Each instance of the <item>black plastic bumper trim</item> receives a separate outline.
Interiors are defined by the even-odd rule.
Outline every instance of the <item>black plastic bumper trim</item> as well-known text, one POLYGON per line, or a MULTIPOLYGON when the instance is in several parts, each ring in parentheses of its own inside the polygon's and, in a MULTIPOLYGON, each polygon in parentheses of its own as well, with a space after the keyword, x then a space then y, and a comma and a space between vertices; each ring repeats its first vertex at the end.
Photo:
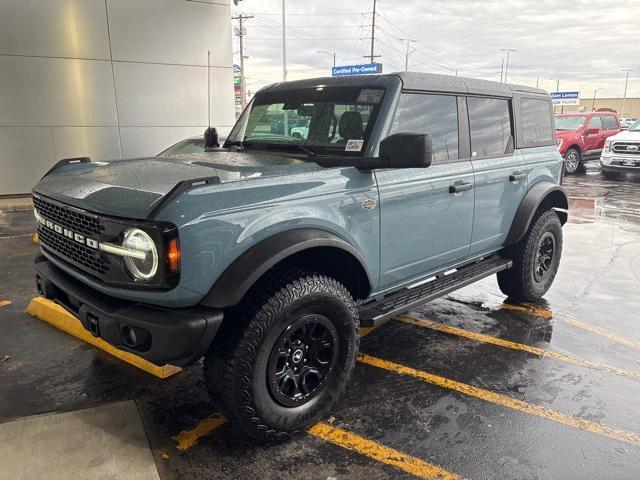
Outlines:
POLYGON ((222 322, 223 316, 222 310, 197 307, 185 309, 170 309, 118 299, 98 292, 63 272, 44 256, 40 256, 35 260, 36 272, 36 285, 40 294, 63 306, 79 318, 85 329, 117 348, 137 355, 157 365, 170 364, 181 366, 189 365, 202 357, 211 344, 222 322), (150 334, 151 340, 142 350, 126 346, 121 333, 124 326, 135 327, 146 331, 150 334))

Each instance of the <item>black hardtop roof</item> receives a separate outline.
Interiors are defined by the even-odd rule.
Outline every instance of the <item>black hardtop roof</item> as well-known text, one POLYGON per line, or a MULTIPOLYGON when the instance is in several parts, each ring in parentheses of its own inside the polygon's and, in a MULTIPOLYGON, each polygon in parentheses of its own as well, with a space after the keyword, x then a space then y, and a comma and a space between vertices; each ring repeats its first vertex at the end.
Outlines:
POLYGON ((549 94, 544 90, 532 87, 471 78, 448 75, 414 72, 398 72, 382 75, 347 76, 343 77, 324 77, 276 83, 263 89, 270 91, 278 91, 296 88, 311 88, 321 86, 385 86, 401 80, 403 89, 407 90, 486 95, 508 97, 512 97, 514 92, 527 93, 548 96, 549 94))

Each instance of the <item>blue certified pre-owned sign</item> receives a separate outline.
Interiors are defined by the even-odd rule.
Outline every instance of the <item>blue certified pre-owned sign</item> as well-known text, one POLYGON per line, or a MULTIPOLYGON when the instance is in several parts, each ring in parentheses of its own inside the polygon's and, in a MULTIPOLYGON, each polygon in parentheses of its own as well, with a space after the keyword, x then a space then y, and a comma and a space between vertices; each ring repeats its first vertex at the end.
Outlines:
POLYGON ((332 72, 332 76, 343 76, 358 75, 375 74, 382 73, 382 64, 378 63, 373 63, 369 64, 357 65, 341 66, 333 67, 332 72))

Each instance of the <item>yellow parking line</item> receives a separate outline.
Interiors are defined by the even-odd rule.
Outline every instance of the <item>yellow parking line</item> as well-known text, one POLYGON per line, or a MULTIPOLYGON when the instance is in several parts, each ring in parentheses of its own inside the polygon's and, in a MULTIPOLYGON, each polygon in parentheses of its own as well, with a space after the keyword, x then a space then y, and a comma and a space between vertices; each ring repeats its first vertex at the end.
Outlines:
POLYGON ((461 477, 438 466, 408 455, 357 435, 321 422, 319 422, 307 430, 310 434, 349 450, 354 451, 377 461, 391 466, 420 478, 446 480, 457 480, 461 477))
POLYGON ((554 314, 551 310, 528 303, 524 302, 518 304, 514 304, 504 303, 500 305, 501 310, 502 309, 521 312, 529 314, 535 316, 548 319, 553 318, 554 314))
POLYGON ((518 343, 483 334, 469 331, 434 322, 426 319, 416 319, 412 317, 402 315, 395 318, 405 323, 418 326, 480 342, 529 353, 542 357, 549 358, 581 366, 587 368, 604 371, 636 380, 640 380, 640 372, 623 369, 593 362, 569 355, 549 350, 518 343))
POLYGON ((101 339, 94 336, 83 327, 79 319, 74 316, 64 308, 52 301, 41 297, 34 297, 30 302, 27 309, 27 313, 48 323, 59 329, 101 349, 114 356, 130 364, 155 376, 163 379, 182 371, 180 367, 169 365, 158 366, 136 355, 118 349, 101 339))
POLYGON ((640 435, 635 433, 603 425, 598 423, 532 404, 467 384, 385 360, 364 354, 358 354, 358 362, 370 365, 400 374, 407 375, 437 386, 471 396, 518 411, 534 415, 552 421, 570 426, 640 447, 640 435))
POLYGON ((614 341, 625 345, 633 348, 640 349, 640 343, 628 339, 618 334, 614 333, 610 331, 594 325, 577 320, 571 317, 563 317, 563 320, 570 324, 574 326, 591 332, 607 338, 614 341))
POLYGON ((4 300, 0 301, 0 307, 8 306, 8 305, 12 304, 12 301, 8 300, 4 300))
POLYGON ((201 421, 192 428, 181 432, 172 438, 178 444, 176 448, 180 451, 183 452, 197 443, 200 438, 209 434, 227 422, 226 418, 221 413, 216 413, 201 421))

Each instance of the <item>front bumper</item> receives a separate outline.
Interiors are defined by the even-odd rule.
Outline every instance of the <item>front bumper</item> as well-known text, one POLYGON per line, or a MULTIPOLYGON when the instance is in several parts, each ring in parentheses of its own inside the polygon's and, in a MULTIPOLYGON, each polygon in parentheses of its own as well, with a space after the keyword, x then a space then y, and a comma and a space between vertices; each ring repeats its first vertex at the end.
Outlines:
POLYGON ((198 360, 208 349, 222 322, 223 314, 221 310, 196 307, 185 309, 171 309, 121 300, 102 294, 78 281, 58 268, 43 255, 35 260, 36 272, 36 285, 39 293, 45 297, 59 303, 79 318, 85 329, 119 349, 135 354, 153 363, 160 365, 168 363, 179 366, 185 366, 198 360))
POLYGON ((605 163, 601 158, 600 163, 601 170, 614 172, 625 173, 640 173, 640 159, 633 159, 635 165, 624 165, 624 160, 617 160, 609 161, 612 163, 605 163))

